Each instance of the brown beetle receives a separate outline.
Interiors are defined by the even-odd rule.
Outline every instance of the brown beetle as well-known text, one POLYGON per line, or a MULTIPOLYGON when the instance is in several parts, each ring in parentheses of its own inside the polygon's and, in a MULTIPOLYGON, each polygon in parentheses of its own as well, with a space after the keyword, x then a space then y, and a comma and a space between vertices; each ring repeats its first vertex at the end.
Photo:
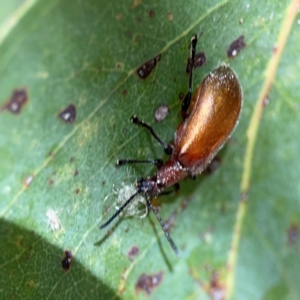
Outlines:
POLYGON ((153 160, 144 160, 124 159, 116 161, 118 166, 126 164, 147 163, 153 164, 157 166, 157 170, 154 176, 145 178, 138 179, 136 183, 136 192, 113 214, 109 220, 100 227, 101 229, 107 226, 115 217, 119 215, 134 198, 138 194, 144 194, 149 209, 153 210, 164 231, 167 238, 176 254, 178 253, 177 248, 168 233, 163 222, 158 213, 151 203, 151 198, 163 194, 171 193, 163 190, 173 185, 176 191, 179 189, 179 181, 189 176, 193 178, 204 170, 228 139, 237 125, 242 105, 242 92, 240 84, 234 72, 227 65, 221 65, 210 73, 197 88, 192 97, 192 81, 197 40, 197 34, 191 38, 189 90, 183 101, 182 105, 181 114, 183 118, 183 122, 179 125, 175 133, 174 141, 168 144, 163 142, 155 133, 152 127, 140 120, 135 115, 131 119, 132 123, 145 127, 159 143, 163 146, 165 153, 171 156, 169 160, 164 163, 161 159, 153 160))

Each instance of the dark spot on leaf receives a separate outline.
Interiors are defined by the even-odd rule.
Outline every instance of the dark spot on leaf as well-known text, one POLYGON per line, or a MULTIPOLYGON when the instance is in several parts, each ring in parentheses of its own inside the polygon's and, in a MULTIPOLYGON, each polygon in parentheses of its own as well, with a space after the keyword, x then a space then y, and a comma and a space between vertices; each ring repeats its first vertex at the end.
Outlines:
POLYGON ((76 107, 72 104, 71 104, 68 106, 59 113, 58 115, 64 122, 69 123, 73 123, 75 121, 76 117, 76 107))
POLYGON ((64 253, 63 257, 61 261, 62 267, 64 271, 69 271, 69 269, 70 269, 73 258, 73 256, 71 250, 65 250, 64 253))
POLYGON ((164 120, 168 114, 169 113, 169 109, 167 105, 161 104, 163 105, 159 105, 154 112, 154 115, 155 121, 160 122, 164 120))
POLYGON ((222 161, 221 160, 220 158, 216 156, 210 163, 205 170, 204 174, 206 175, 210 175, 216 171, 220 166, 222 161))
POLYGON ((27 92, 25 88, 21 88, 23 89, 18 89, 14 90, 11 97, 5 104, 1 106, 1 111, 6 110, 7 110, 14 114, 19 114, 21 111, 23 107, 27 102, 28 101, 28 97, 27 92))
POLYGON ((80 190, 78 187, 75 191, 76 194, 79 194, 80 190))
POLYGON ((136 246, 132 246, 128 253, 128 255, 127 255, 130 260, 132 260, 136 257, 134 256, 137 256, 139 252, 139 248, 136 246))
POLYGON ((184 98, 184 93, 181 92, 179 95, 179 99, 182 101, 184 98))
POLYGON ((150 275, 142 274, 139 278, 135 286, 136 291, 137 293, 142 291, 146 292, 147 295, 150 295, 154 288, 156 288, 161 282, 163 278, 163 272, 159 272, 161 273, 158 273, 150 275))
MULTIPOLYGON (((206 61, 206 57, 204 52, 199 52, 201 53, 196 53, 195 56, 194 67, 195 69, 202 66, 206 61)), ((188 58, 187 61, 186 69, 186 73, 190 73, 190 58, 188 58)))
POLYGON ((138 17, 137 20, 139 22, 141 22, 141 17, 138 17))
POLYGON ((263 105, 263 107, 266 107, 269 103, 269 97, 267 94, 264 98, 263 105))
POLYGON ((127 232, 128 234, 129 228, 128 226, 125 230, 126 234, 127 232))
POLYGON ((118 69, 122 68, 123 64, 119 62, 116 63, 116 68, 118 69))
POLYGON ((176 82, 177 79, 175 78, 174 77, 173 82, 176 82))
POLYGON ((118 13, 116 16, 117 21, 118 20, 121 20, 122 18, 122 13, 118 13))
POLYGON ((168 19, 169 21, 173 21, 173 15, 170 11, 168 14, 168 19))
POLYGON ((105 181, 102 181, 102 185, 105 185, 105 181))
POLYGON ((123 90, 122 95, 125 96, 127 95, 128 91, 127 90, 123 90))
POLYGON ((149 17, 152 18, 155 14, 154 10, 150 10, 149 13, 149 17))
POLYGON ((245 202, 248 200, 248 192, 247 191, 243 191, 241 195, 240 201, 245 202))
POLYGON ((77 171, 79 170, 75 170, 74 175, 75 176, 77 176, 79 172, 77 171))
POLYGON ((146 62, 141 66, 138 68, 136 72, 138 76, 142 79, 146 79, 151 73, 156 66, 157 64, 157 62, 159 62, 161 58, 161 54, 160 54, 146 62))
POLYGON ((49 185, 52 185, 54 183, 53 179, 50 179, 48 182, 49 185))
POLYGON ((142 0, 133 0, 133 4, 132 4, 131 8, 134 9, 142 4, 142 0))
POLYGON ((231 43, 227 51, 227 56, 230 58, 235 57, 241 50, 245 48, 246 44, 244 35, 242 35, 239 37, 231 43))
POLYGON ((293 223, 292 223, 290 227, 288 228, 287 233, 287 243, 290 245, 292 245, 296 243, 299 237, 299 228, 297 224, 293 223))
POLYGON ((71 157, 70 159, 70 163, 72 163, 74 161, 74 157, 71 157))
POLYGON ((209 293, 212 299, 217 300, 221 299, 219 300, 225 299, 225 286, 221 285, 219 281, 219 274, 218 272, 214 272, 211 277, 209 289, 209 293))
POLYGON ((34 178, 34 177, 32 174, 30 175, 23 180, 23 183, 26 188, 29 187, 32 182, 34 178))

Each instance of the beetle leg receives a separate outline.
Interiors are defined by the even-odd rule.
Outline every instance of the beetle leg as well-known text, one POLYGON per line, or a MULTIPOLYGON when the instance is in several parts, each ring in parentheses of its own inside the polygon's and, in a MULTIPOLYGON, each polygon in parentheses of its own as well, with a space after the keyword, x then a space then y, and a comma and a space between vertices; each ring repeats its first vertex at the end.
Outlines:
POLYGON ((169 233, 166 227, 157 210, 153 206, 150 200, 148 198, 147 200, 147 204, 150 210, 151 209, 153 211, 156 217, 160 224, 163 231, 164 232, 167 239, 169 243, 174 251, 176 256, 180 255, 179 254, 177 247, 174 242, 169 233))
POLYGON ((157 135, 154 131, 152 127, 139 119, 137 119, 139 118, 135 115, 131 117, 131 122, 135 124, 139 125, 147 129, 150 133, 160 144, 164 149, 164 152, 169 155, 171 155, 173 151, 173 150, 172 146, 162 141, 157 135))
POLYGON ((195 180, 196 180, 196 176, 191 173, 188 174, 188 175, 190 179, 195 180))
POLYGON ((158 169, 163 165, 163 161, 161 159, 149 160, 145 160, 127 159, 118 159, 116 163, 116 166, 119 166, 127 164, 140 164, 138 163, 145 164, 151 164, 155 165, 158 169))
POLYGON ((190 72, 189 83, 188 92, 185 97, 182 103, 181 114, 183 119, 185 119, 187 116, 187 112, 189 108, 191 102, 193 85, 193 72, 194 68, 195 56, 197 41, 197 36, 196 34, 192 37, 190 47, 189 67, 189 74, 190 72))
POLYGON ((179 183, 177 183, 173 186, 174 188, 174 189, 170 191, 165 191, 160 193, 158 196, 165 195, 169 195, 175 193, 180 190, 180 186, 179 183))

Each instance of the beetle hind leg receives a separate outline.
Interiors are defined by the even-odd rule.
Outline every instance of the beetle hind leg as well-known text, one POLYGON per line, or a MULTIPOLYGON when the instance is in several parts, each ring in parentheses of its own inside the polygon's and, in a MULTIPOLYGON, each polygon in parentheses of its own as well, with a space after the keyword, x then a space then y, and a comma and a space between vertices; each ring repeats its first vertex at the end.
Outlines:
POLYGON ((193 72, 194 68, 195 56, 197 41, 197 36, 196 34, 192 37, 191 41, 190 46, 189 69, 190 76, 189 79, 189 83, 188 92, 185 97, 182 103, 181 114, 182 118, 184 119, 188 116, 187 112, 189 108, 191 102, 193 85, 193 72))

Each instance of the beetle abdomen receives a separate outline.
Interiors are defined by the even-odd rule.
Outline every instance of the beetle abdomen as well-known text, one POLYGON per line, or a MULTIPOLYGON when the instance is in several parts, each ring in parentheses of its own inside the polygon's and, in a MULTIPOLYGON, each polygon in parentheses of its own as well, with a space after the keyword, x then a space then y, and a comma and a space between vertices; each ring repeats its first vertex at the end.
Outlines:
POLYGON ((199 174, 213 158, 230 136, 234 129, 238 121, 242 105, 242 91, 238 80, 234 72, 227 65, 221 65, 207 76, 202 83, 197 89, 192 100, 189 115, 177 130, 175 136, 175 146, 174 153, 176 153, 177 159, 183 167, 189 169, 194 174, 199 174))

